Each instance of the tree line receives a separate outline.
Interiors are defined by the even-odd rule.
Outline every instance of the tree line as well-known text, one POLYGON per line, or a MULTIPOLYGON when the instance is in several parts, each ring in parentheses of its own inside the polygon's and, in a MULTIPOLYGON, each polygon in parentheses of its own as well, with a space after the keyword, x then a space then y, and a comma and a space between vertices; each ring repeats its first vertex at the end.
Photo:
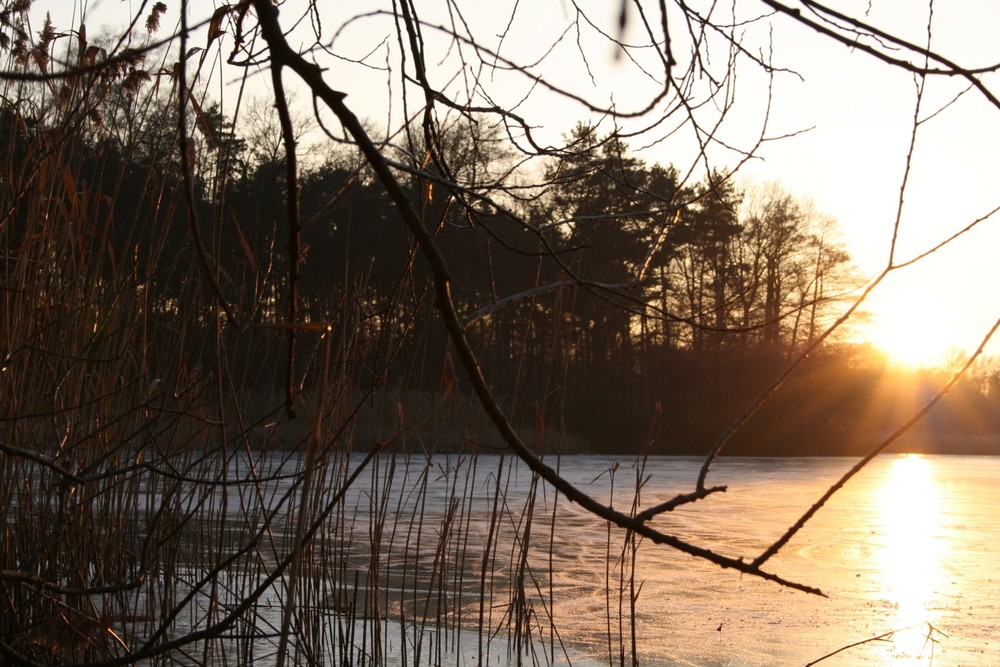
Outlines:
MULTIPOLYGON (((833 220, 775 184, 740 184, 720 169, 700 177, 637 157, 619 134, 582 121, 527 179, 517 149, 487 117, 468 116, 429 132, 415 123, 385 141, 384 149, 449 263, 454 296, 489 380, 527 422, 559 425, 583 436, 595 450, 701 453, 777 374, 837 317, 860 280, 833 220)), ((61 87, 22 81, 17 97, 5 96, 0 113, 8 163, 20 166, 4 178, 4 273, 6 285, 17 283, 29 250, 44 253, 30 260, 36 271, 59 260, 34 243, 39 216, 61 216, 90 249, 100 299, 117 299, 126 288, 158 324, 149 336, 146 373, 159 378, 156 350, 177 331, 213 327, 233 308, 244 321, 226 345, 246 356, 238 380, 247 390, 293 381, 301 389, 311 385, 317 351, 298 357, 267 328, 285 323, 291 294, 302 324, 331 331, 343 360, 361 358, 359 387, 375 378, 389 387, 438 392, 460 387, 445 332, 435 325, 428 273, 370 167, 352 147, 328 148, 296 176, 300 223, 293 234, 286 229, 287 177, 279 120, 271 107, 250 103, 237 125, 210 98, 191 95, 193 181, 185 185, 170 74, 137 55, 123 58, 115 70, 61 87), (62 179, 61 199, 23 207, 23 192, 39 179, 62 179)), ((744 452, 817 453, 835 451, 865 408, 854 385, 874 388, 873 361, 848 335, 824 344, 811 358, 797 395, 775 403, 782 423, 742 434, 744 452)), ((181 344, 189 368, 208 367, 220 351, 188 332, 181 344)), ((66 285, 46 284, 45 313, 74 302, 70 275, 66 285)), ((49 49, 46 24, 39 43, 20 57, 39 60, 49 49)), ((988 403, 980 384, 969 390, 988 403)), ((299 120, 295 130, 304 135, 309 122, 299 120)))

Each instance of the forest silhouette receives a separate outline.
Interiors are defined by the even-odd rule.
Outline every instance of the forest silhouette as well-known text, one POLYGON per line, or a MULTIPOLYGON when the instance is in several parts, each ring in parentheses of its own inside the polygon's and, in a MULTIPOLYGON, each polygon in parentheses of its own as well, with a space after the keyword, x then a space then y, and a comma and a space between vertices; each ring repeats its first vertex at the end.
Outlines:
MULTIPOLYGON (((634 158, 625 142, 582 121, 566 135, 567 152, 550 160, 540 184, 514 192, 502 179, 515 158, 484 118, 449 127, 439 139, 448 164, 444 174, 431 163, 413 172, 405 186, 450 264, 456 301, 489 381, 521 423, 557 425, 573 434, 576 450, 613 453, 702 454, 709 450, 721 424, 732 422, 837 317, 862 281, 831 220, 775 184, 739 186, 718 171, 693 185, 681 185, 678 169, 634 158), (438 194, 441 182, 463 178, 483 189, 475 207, 438 194)), ((96 298, 113 300, 125 275, 144 293, 150 319, 149 374, 157 379, 170 373, 157 362, 157 348, 174 349, 173 332, 191 326, 182 362, 186 368, 211 368, 219 351, 191 338, 194 330, 216 326, 212 307, 198 286, 196 261, 175 134, 176 110, 154 94, 145 96, 130 64, 116 82, 117 98, 105 97, 52 148, 52 128, 8 100, 0 111, 8 164, 19 165, 20 175, 65 179, 65 198, 85 190, 89 230, 79 241, 100 263, 96 298), (148 109, 142 128, 130 128, 121 99, 148 109), (55 149, 62 172, 50 174, 55 149)), ((469 390, 454 367, 447 335, 435 322, 428 275, 413 259, 414 244, 370 170, 348 147, 320 154, 298 178, 302 225, 297 297, 303 323, 325 323, 338 341, 363 336, 371 372, 397 391, 435 394, 469 390)), ((282 325, 290 272, 281 231, 286 208, 284 157, 274 147, 275 120, 243 133, 210 102, 196 113, 197 165, 193 190, 198 223, 212 229, 203 253, 219 271, 221 294, 252 321, 231 343, 246 356, 236 385, 249 393, 281 389, 288 359, 267 328, 282 325)), ((797 374, 729 444, 727 453, 746 455, 843 455, 864 453, 881 436, 892 431, 949 377, 947 369, 902 369, 847 330, 811 351, 797 374)), ((994 453, 991 435, 1000 432, 996 402, 1000 374, 987 360, 964 378, 898 448, 925 452, 994 453)), ((15 199, 18 178, 7 179, 4 274, 12 277, 32 244, 36 210, 15 199)), ((48 297, 36 310, 41 328, 56 328, 72 304, 48 297)), ((307 394, 314 356, 292 360, 307 394)), ((418 145, 398 154, 430 154, 418 145)))

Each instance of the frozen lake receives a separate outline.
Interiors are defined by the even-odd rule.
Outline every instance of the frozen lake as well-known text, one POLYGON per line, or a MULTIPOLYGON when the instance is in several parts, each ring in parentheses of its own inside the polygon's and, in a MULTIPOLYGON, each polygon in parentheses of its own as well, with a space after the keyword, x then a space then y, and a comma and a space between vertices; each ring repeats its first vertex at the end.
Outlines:
MULTIPOLYGON (((1000 616, 1000 548, 996 539, 1000 532, 1000 461, 991 458, 881 456, 842 490, 765 568, 792 580, 819 586, 829 598, 807 595, 736 573, 718 570, 697 560, 648 545, 640 550, 637 570, 644 582, 636 613, 638 651, 644 664, 719 666, 805 665, 849 644, 893 632, 885 641, 869 642, 822 661, 823 665, 992 665, 1000 662, 1000 643, 995 635, 1000 616)), ((755 557, 788 526, 854 461, 843 459, 727 459, 715 469, 714 482, 729 484, 729 491, 659 520, 662 529, 729 555, 755 557)), ((668 497, 699 463, 693 460, 653 459, 646 466, 651 480, 643 490, 643 498, 668 497)), ((585 570, 582 557, 570 557, 557 569, 557 580, 566 585, 560 608, 569 617, 583 617, 586 608, 571 573, 585 570)))
MULTIPOLYGON (((340 548, 349 555, 340 580, 375 581, 379 602, 362 601, 354 608, 377 608, 381 660, 413 665, 420 644, 420 663, 471 664, 489 649, 489 664, 518 662, 509 652, 512 636, 520 636, 524 663, 630 664, 633 644, 641 664, 698 667, 805 665, 849 645, 858 644, 818 663, 824 665, 921 665, 973 667, 1000 664, 1000 544, 1000 460, 992 458, 885 455, 859 474, 764 568, 785 578, 821 588, 827 598, 806 594, 719 567, 650 542, 631 545, 624 530, 609 527, 539 484, 534 492, 527 469, 495 456, 436 456, 430 461, 381 459, 365 471, 343 499, 340 548), (379 536, 378 555, 370 554, 371 535, 379 536)), ((761 552, 854 463, 854 459, 824 458, 773 459, 724 458, 714 467, 709 483, 728 485, 729 490, 654 519, 654 527, 727 556, 753 558, 761 552)), ((557 462, 561 473, 598 498, 626 511, 632 506, 638 473, 635 460, 573 455, 557 462)), ((653 456, 644 462, 641 507, 693 490, 701 459, 653 456)), ((280 467, 296 468, 295 457, 280 467)))

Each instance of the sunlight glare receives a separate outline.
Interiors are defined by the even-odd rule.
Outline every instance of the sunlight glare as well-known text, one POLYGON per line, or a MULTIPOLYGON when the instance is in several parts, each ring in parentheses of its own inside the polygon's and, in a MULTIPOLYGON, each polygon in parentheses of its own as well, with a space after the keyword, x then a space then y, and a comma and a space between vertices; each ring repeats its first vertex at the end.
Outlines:
POLYGON ((955 331, 953 321, 936 314, 925 304, 915 304, 911 298, 879 304, 866 333, 869 342, 886 354, 890 361, 909 369, 929 368, 946 365, 947 361, 959 348, 960 334, 955 331))
POLYGON ((884 545, 879 558, 884 597, 897 608, 892 642, 894 665, 904 664, 899 659, 914 660, 913 664, 924 664, 933 648, 928 639, 929 608, 939 584, 941 559, 933 536, 939 525, 939 495, 930 461, 919 455, 910 454, 894 460, 878 500, 884 528, 884 545))

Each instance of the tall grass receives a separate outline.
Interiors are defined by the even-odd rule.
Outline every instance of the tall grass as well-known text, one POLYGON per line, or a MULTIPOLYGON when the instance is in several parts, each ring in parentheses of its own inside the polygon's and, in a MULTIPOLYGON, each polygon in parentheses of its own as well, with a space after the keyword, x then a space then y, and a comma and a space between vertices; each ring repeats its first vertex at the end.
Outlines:
MULTIPOLYGON (((221 187, 188 218, 171 115, 176 89, 164 83, 140 87, 149 65, 125 58, 117 72, 71 78, 61 90, 52 82, 8 82, 3 99, 0 247, 3 366, 0 379, 0 502, 6 524, 0 544, 0 655, 11 664, 461 664, 475 660, 547 663, 565 658, 550 575, 559 538, 555 497, 503 455, 482 458, 477 452, 502 452, 477 404, 457 390, 444 395, 388 387, 383 372, 402 339, 417 334, 419 303, 391 305, 412 312, 410 329, 372 327, 363 297, 346 289, 335 306, 340 325, 312 322, 298 330, 296 418, 290 417, 275 378, 281 377, 287 329, 276 315, 285 283, 243 244, 230 244, 221 187), (195 230, 204 238, 207 264, 190 243, 195 230), (224 305, 248 316, 241 323, 228 320, 224 305)), ((7 70, 38 74, 40 60, 56 53, 89 53, 84 30, 73 37, 29 36, 23 52, 8 51, 7 70)), ((626 552, 612 558, 609 542, 608 594, 634 601, 626 552), (630 585, 612 585, 612 568, 630 585)), ((540 422, 526 431, 544 448, 558 436, 540 422)), ((620 639, 630 610, 609 603, 608 613, 618 615, 620 639)), ((224 158, 201 148, 202 165, 224 158)), ((396 293, 419 292, 418 285, 405 284, 396 293)))

